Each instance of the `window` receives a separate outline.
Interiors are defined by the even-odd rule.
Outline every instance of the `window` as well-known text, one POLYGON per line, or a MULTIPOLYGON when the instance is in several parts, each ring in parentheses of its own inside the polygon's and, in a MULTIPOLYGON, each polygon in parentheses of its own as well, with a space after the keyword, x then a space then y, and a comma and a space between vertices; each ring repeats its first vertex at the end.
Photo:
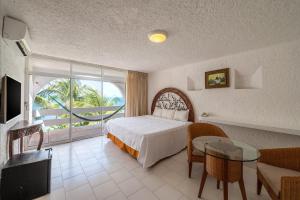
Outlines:
MULTIPOLYGON (((124 117, 125 95, 125 81, 126 71, 113 69, 95 65, 91 65, 69 61, 38 57, 31 57, 28 72, 28 96, 26 97, 28 104, 28 117, 34 120, 43 120, 45 125, 44 131, 45 133, 44 144, 52 144, 101 135, 105 132, 105 123, 108 119, 120 117, 124 117)), ((38 136, 32 136, 28 143, 28 148, 37 145, 38 140, 38 136)))

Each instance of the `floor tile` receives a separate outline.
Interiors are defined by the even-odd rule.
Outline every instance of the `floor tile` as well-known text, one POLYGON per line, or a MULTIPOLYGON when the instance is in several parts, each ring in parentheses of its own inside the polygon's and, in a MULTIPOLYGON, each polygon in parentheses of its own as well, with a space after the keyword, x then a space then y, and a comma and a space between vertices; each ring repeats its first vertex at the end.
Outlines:
POLYGON ((52 169, 51 172, 51 177, 53 178, 61 176, 61 172, 60 168, 54 168, 56 169, 52 169))
POLYGON ((122 168, 123 168, 122 164, 119 162, 115 162, 111 163, 104 163, 104 164, 102 163, 103 166, 108 173, 112 173, 117 171, 122 168))
POLYGON ((88 177, 88 180, 93 187, 97 186, 101 184, 111 180, 111 177, 105 172, 102 172, 95 174, 88 177))
POLYGON ((80 162, 78 161, 74 162, 66 162, 61 164, 61 169, 64 170, 72 168, 79 166, 80 166, 80 162))
POLYGON ((132 170, 140 167, 142 166, 136 161, 138 160, 133 159, 132 160, 126 161, 121 164, 128 170, 132 170))
POLYGON ((108 182, 102 184, 98 186, 94 187, 94 191, 98 200, 101 200, 106 198, 118 192, 119 190, 118 186, 112 181, 108 181, 108 182))
POLYGON ((63 187, 63 180, 61 176, 53 178, 51 180, 51 190, 56 190, 58 188, 63 187))
MULTIPOLYGON (((183 196, 178 200, 191 200, 187 197, 183 196)), ((195 197, 194 199, 196 199, 195 197)))
POLYGON ((93 157, 85 160, 81 160, 80 162, 82 167, 87 167, 93 165, 97 165, 97 163, 100 167, 101 166, 101 162, 96 159, 96 158, 93 157))
POLYGON ((85 184, 88 183, 87 178, 86 179, 85 175, 80 175, 64 180, 64 188, 67 190, 65 191, 69 191, 85 184))
POLYGON ((84 160, 93 159, 93 155, 91 154, 81 154, 83 155, 78 155, 78 159, 80 160, 84 160))
POLYGON ((58 162, 53 162, 53 161, 52 159, 51 165, 51 169, 54 170, 61 167, 60 163, 58 162))
POLYGON ((95 196, 89 184, 88 184, 81 186, 73 190, 66 192, 66 200, 96 200, 95 196))
POLYGON ((179 184, 185 180, 186 178, 180 175, 179 174, 172 171, 171 171, 167 173, 162 176, 163 179, 169 184, 173 186, 175 186, 179 184))
POLYGON ((165 180, 164 182, 161 178, 159 178, 155 175, 151 175, 149 176, 148 176, 143 179, 142 180, 143 184, 149 189, 152 191, 157 189, 161 186, 165 184, 165 180))
POLYGON ((70 168, 63 171, 62 170, 62 175, 63 179, 67 179, 78 175, 83 174, 83 169, 82 171, 81 166, 75 166, 77 167, 70 168))
POLYGON ((69 155, 64 155, 59 157, 61 165, 69 165, 67 164, 71 165, 75 165, 80 163, 79 162, 78 158, 74 155, 73 154, 70 158, 69 155))
POLYGON ((83 170, 86 176, 88 176, 101 172, 105 171, 104 170, 104 169, 101 164, 97 163, 98 164, 94 164, 87 166, 83 167, 83 170))
POLYGON ((112 178, 113 178, 115 182, 119 183, 131 177, 133 175, 126 170, 119 170, 115 172, 111 174, 110 174, 112 178))
POLYGON ((165 185, 155 191, 154 194, 161 200, 176 200, 182 197, 182 195, 179 191, 172 187, 168 185, 165 185))
MULTIPOLYGON (((187 179, 175 187, 179 190, 177 191, 179 191, 188 197, 192 199, 198 196, 198 193, 200 185, 200 178, 199 180, 191 179, 187 179)), ((212 188, 215 189, 217 188, 212 188)))
POLYGON ((168 168, 162 165, 159 164, 161 163, 157 163, 157 164, 150 168, 149 170, 150 172, 155 174, 156 175, 160 177, 164 175, 165 174, 170 171, 168 168))
POLYGON ((121 192, 117 192, 117 193, 113 195, 108 197, 106 200, 127 200, 127 197, 121 192))
POLYGON ((151 175, 151 172, 147 169, 145 169, 141 167, 134 169, 129 172, 139 179, 142 179, 148 175, 151 175))
POLYGON ((124 194, 128 196, 132 194, 137 191, 143 187, 143 185, 137 178, 133 177, 133 178, 128 179, 119 184, 119 186, 121 190, 124 194))
POLYGON ((142 189, 132 195, 127 198, 130 200, 159 200, 151 191, 145 188, 143 189, 142 189))
MULTIPOLYGON (((123 152, 104 136, 54 146, 53 152, 52 180, 51 183, 52 189, 51 193, 40 198, 37 200, 52 200, 79 199, 86 200, 90 199, 107 200, 162 200, 166 199, 177 200, 196 200, 197 198, 203 168, 203 164, 199 163, 193 164, 192 178, 188 178, 188 166, 186 160, 186 151, 183 151, 173 156, 163 160, 148 169, 143 169, 141 165, 134 159, 123 152)), ((245 184, 248 200, 268 200, 270 199, 264 188, 260 196, 256 195, 256 169, 246 166, 244 172, 244 176, 245 184)), ((202 196, 204 200, 214 200, 223 199, 223 190, 216 190, 216 180, 212 177, 208 176, 203 192, 202 196)), ((241 196, 238 184, 234 183, 229 185, 229 200, 240 200, 241 196)))
POLYGON ((65 192, 64 188, 59 189, 54 191, 51 191, 51 193, 35 199, 36 200, 66 200, 65 193, 65 192))

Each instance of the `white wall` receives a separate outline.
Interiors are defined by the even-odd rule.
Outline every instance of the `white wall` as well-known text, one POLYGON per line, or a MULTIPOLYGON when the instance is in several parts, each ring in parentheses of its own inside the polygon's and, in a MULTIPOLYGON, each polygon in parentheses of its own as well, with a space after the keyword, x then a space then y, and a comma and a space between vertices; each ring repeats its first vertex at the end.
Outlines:
MULTIPOLYGON (((1 34, 0 39, 0 77, 4 76, 6 74, 22 83, 22 99, 21 103, 22 106, 21 111, 22 109, 22 114, 18 117, 17 117, 10 121, 6 124, 0 124, 0 166, 6 161, 8 152, 7 149, 7 130, 12 126, 19 120, 23 119, 24 101, 24 78, 25 62, 25 58, 21 56, 16 52, 14 48, 9 47, 7 44, 3 39, 1 34)), ((2 27, 3 17, 5 14, 5 10, 1 4, 1 0, 0 1, 0 30, 2 30, 2 27)))
MULTIPOLYGON (((190 98, 193 104, 196 114, 197 121, 202 112, 208 112, 212 115, 225 119, 230 119, 244 121, 296 129, 300 130, 300 39, 289 43, 285 43, 262 49, 254 50, 233 55, 219 58, 160 71, 153 72, 149 74, 149 102, 151 102, 155 94, 161 89, 167 87, 175 87, 185 92, 190 98), (197 88, 204 88, 204 72, 225 67, 229 67, 231 72, 231 84, 230 88, 220 89, 206 89, 199 91, 187 91, 187 77, 193 80, 197 88), (260 66, 262 70, 262 89, 235 89, 235 73, 244 76, 253 74, 260 66)), ((259 147, 300 146, 300 136, 297 136, 243 128, 231 126, 222 126, 230 137, 244 141, 259 147)))

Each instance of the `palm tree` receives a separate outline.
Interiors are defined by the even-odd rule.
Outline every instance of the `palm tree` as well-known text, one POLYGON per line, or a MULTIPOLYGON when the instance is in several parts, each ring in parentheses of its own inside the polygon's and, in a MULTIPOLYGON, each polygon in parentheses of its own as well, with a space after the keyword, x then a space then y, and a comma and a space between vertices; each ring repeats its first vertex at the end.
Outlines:
MULTIPOLYGON (((70 81, 68 80, 62 79, 64 80, 58 79, 55 80, 50 82, 49 85, 47 85, 45 89, 42 90, 36 95, 47 99, 49 99, 47 100, 54 103, 56 103, 52 101, 51 98, 54 98, 58 100, 66 105, 69 105, 70 101, 70 96, 71 90, 70 85, 70 81)), ((78 94, 79 90, 78 88, 79 86, 77 82, 78 81, 76 81, 73 87, 73 98, 78 98, 78 94)))
MULTIPOLYGON (((55 108, 62 107, 58 104, 62 104, 69 108, 70 102, 70 96, 72 91, 72 106, 75 108, 86 108, 91 107, 110 106, 114 105, 117 99, 111 99, 104 97, 95 89, 86 85, 82 85, 77 79, 72 82, 72 89, 71 91, 70 85, 70 81, 63 79, 58 79, 51 82, 42 90, 36 95, 35 102, 37 104, 44 108, 55 108)), ((86 116, 98 116, 102 114, 108 114, 111 112, 103 112, 105 113, 97 112, 93 113, 89 112, 87 113, 82 113, 79 115, 86 116)), ((75 126, 87 125, 94 122, 88 122, 87 121, 83 122, 75 123, 75 126)), ((69 118, 69 114, 65 114, 60 116, 62 118, 69 118)))

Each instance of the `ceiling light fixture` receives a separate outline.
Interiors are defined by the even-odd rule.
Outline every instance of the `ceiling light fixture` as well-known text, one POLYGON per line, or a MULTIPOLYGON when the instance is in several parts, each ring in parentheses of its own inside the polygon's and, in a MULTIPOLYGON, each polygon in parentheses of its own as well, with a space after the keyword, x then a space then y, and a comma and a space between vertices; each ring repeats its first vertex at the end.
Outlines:
POLYGON ((167 32, 162 30, 153 30, 155 31, 151 31, 148 35, 148 38, 151 42, 156 43, 163 43, 167 38, 167 32))

